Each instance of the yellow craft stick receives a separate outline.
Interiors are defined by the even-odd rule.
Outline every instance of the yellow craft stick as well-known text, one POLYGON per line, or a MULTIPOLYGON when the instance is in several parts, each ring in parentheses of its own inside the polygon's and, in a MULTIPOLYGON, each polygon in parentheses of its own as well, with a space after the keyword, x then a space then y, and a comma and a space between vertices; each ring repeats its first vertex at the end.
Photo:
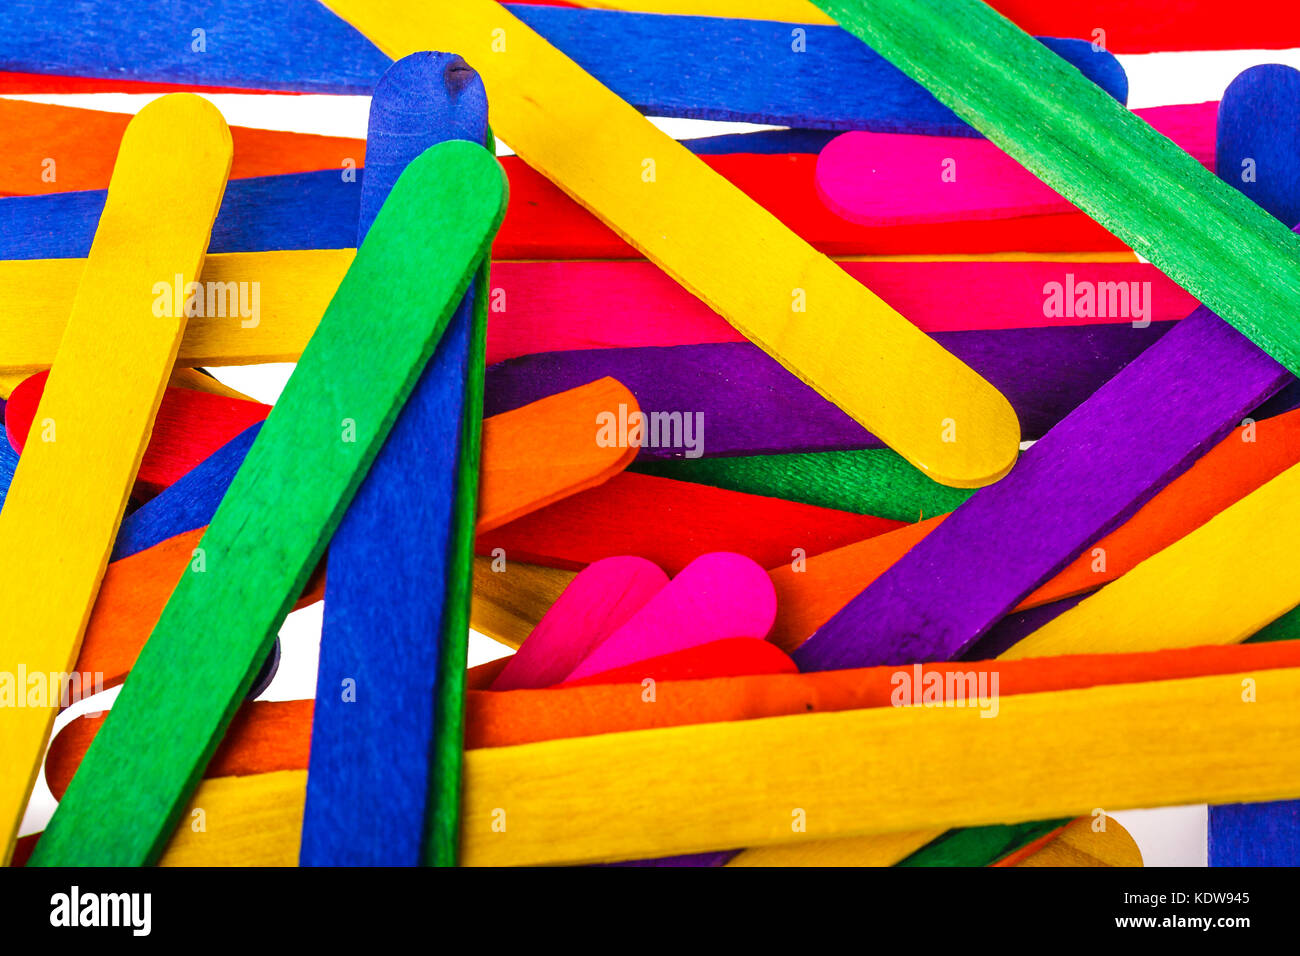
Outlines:
POLYGON ((0 512, 0 627, 4 636, 5 670, 52 678, 36 707, 27 688, 25 706, 0 706, 0 816, 4 861, 8 860, 59 701, 61 677, 74 666, 83 633, 163 393, 170 376, 185 323, 182 290, 198 276, 232 160, 232 136, 215 106, 192 94, 174 94, 153 101, 130 122, 123 137, 99 224, 35 419, 45 439, 27 444, 0 512), (180 315, 158 315, 154 309, 157 282, 182 289, 180 315))
MULTIPOLYGON (((593 862, 690 853, 739 846, 806 842, 927 827, 969 826, 1089 815, 1097 804, 1110 810, 1196 803, 1252 802, 1300 797, 1300 668, 1001 697, 997 718, 983 719, 979 707, 887 707, 618 733, 467 752, 461 856, 465 865, 516 865, 593 862), (1242 682, 1247 676, 1256 683, 1256 702, 1242 701, 1242 682)), ((248 865, 295 859, 305 773, 285 772, 201 784, 194 804, 231 823, 226 836, 196 834, 182 823, 164 860, 198 866, 228 861, 248 865), (229 839, 248 849, 227 852, 229 839), (216 804, 217 787, 227 799, 216 804)))
POLYGON ((1300 534, 1300 465, 1296 465, 1281 474, 1018 643, 1003 656, 1018 658, 1097 650, 1097 637, 1104 634, 1105 650, 1119 652, 1148 648, 1155 634, 1164 648, 1240 642, 1300 603, 1300 560, 1294 546, 1300 534))
POLYGON ((975 488, 999 479, 1011 468, 1019 451, 1019 423, 1009 402, 988 383, 680 144, 664 133, 493 0, 326 0, 326 4, 395 59, 425 49, 456 49, 484 79, 492 107, 493 129, 520 155, 788 369, 938 482, 975 488))
MULTIPOLYGON (((249 326, 238 316, 197 316, 190 318, 177 360, 182 364, 222 366, 296 361, 355 255, 355 249, 214 254, 206 259, 201 278, 203 282, 259 283, 260 313, 257 324, 249 326)), ((86 260, 74 259, 45 260, 0 260, 0 394, 5 396, 28 375, 50 366, 86 260)), ((850 257, 835 261, 1016 261, 1135 262, 1131 253, 1059 254, 1015 253, 976 255, 850 257)))
POLYGON ((805 24, 835 25, 835 21, 808 0, 578 0, 581 6, 590 8, 661 14, 765 20, 805 24))
POLYGON ((1019 867, 1142 867, 1143 861, 1140 850, 1132 837, 1125 828, 1112 818, 1105 818, 1105 829, 1098 831, 1093 829, 1096 818, 1088 817, 1075 820, 1055 839, 1039 850, 1015 865, 1019 867))

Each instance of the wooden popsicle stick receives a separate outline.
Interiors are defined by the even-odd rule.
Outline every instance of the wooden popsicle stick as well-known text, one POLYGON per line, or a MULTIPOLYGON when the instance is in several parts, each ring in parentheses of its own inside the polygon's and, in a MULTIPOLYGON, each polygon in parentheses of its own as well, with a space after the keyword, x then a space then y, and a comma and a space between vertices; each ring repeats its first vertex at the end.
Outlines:
POLYGON ((1022 867, 1142 867, 1143 859, 1136 842, 1124 827, 1112 818, 1106 818, 1104 830, 1093 830, 1095 817, 1078 819, 1042 848, 1011 865, 1022 867))
MULTIPOLYGON (((124 521, 118 550, 105 575, 76 667, 79 672, 103 672, 105 686, 113 686, 125 678, 178 580, 192 564, 205 526, 220 501, 255 434, 252 429, 218 453, 225 456, 216 468, 212 459, 124 521)), ((484 451, 478 510, 480 527, 494 526, 530 507, 541 507, 567 494, 597 485, 622 469, 630 458, 629 449, 601 448, 590 442, 590 423, 599 410, 634 400, 618 383, 604 380, 484 421, 482 443, 484 451), (542 481, 534 467, 538 453, 553 464, 542 481), (544 434, 547 444, 537 444, 544 434)), ((305 607, 323 597, 323 578, 318 574, 309 582, 296 606, 305 607)), ((528 574, 527 566, 508 560, 503 578, 512 581, 528 574)))
MULTIPOLYGON (((816 175, 818 194, 829 208, 845 219, 864 225, 879 226, 960 220, 986 220, 1068 213, 1075 207, 989 141, 965 138, 859 132, 848 132, 829 143, 819 154, 816 175)), ((1210 170, 1215 168, 1215 119, 1218 103, 1158 107, 1132 111, 1210 170)))
POLYGON ((797 668, 787 655, 764 638, 736 637, 718 639, 670 651, 563 682, 557 686, 568 687, 619 684, 633 684, 641 688, 643 700, 651 700, 645 693, 649 688, 647 682, 654 684, 664 681, 700 680, 726 678, 756 674, 797 674, 797 668))
MULTIPOLYGON (((1122 526, 1094 542, 1047 582, 1026 596, 1014 610, 1027 610, 1090 591, 1121 576, 1158 551, 1170 545, 1246 495, 1300 461, 1300 410, 1238 427, 1134 513, 1122 526)), ((811 557, 801 574, 784 565, 771 570, 778 595, 778 614, 770 639, 792 651, 834 615, 860 589, 870 584, 943 520, 942 516, 811 557)))
MULTIPOLYGON (((982 720, 969 708, 891 707, 670 728, 469 751, 466 756, 466 814, 462 835, 464 866, 584 862, 696 852, 748 843, 776 845, 926 826, 948 826, 1088 814, 1096 803, 1115 809, 1233 800, 1270 800, 1300 792, 1300 757, 1294 741, 1300 728, 1300 670, 1282 669, 1004 697, 997 720, 982 720), (983 781, 962 800, 954 800, 951 779, 932 773, 935 765, 947 766, 959 779, 983 781), (1238 697, 1243 676, 1253 677, 1261 687, 1259 702, 1244 708, 1238 697), (807 833, 792 831, 792 814, 804 810, 807 833), (491 828, 504 809, 509 829, 491 828)), ((296 848, 305 773, 282 771, 203 783, 196 795, 209 816, 219 814, 231 827, 221 839, 180 826, 172 837, 163 863, 256 865, 281 860, 296 848)))
MULTIPOLYGON (((162 315, 151 309, 155 281, 188 282, 198 275, 231 162, 231 139, 223 119, 210 103, 189 94, 155 100, 133 119, 123 139, 103 213, 55 359, 49 389, 38 410, 43 438, 20 459, 0 513, 0 601, 8 637, 7 657, 32 674, 66 674, 76 658, 109 552, 182 336, 185 315, 162 315)), ((7 863, 57 705, 9 710, 0 737, 0 755, 9 771, 0 790, 0 852, 7 863)))
MULTIPOLYGON (((146 494, 157 494, 183 476, 250 426, 263 420, 270 411, 270 406, 246 399, 234 399, 190 388, 173 386, 165 389, 136 478, 136 487, 146 494)), ((10 444, 21 453, 25 446, 49 373, 41 372, 30 377, 14 390, 5 408, 5 428, 10 444)))
MULTIPOLYGON (((1103 39, 1108 49, 1118 53, 1252 49, 1283 49, 1300 45, 1300 18, 1286 0, 1269 0, 1259 10, 1257 19, 1239 17, 1237 6, 1228 0, 1198 0, 1178 6, 1178 16, 1170 16, 1168 10, 1137 0, 1089 0, 1060 5, 1039 3, 1034 0, 992 0, 990 5, 1029 32, 1053 36, 1073 36, 1103 39), (1098 25, 1106 25, 1101 37, 1097 36, 1098 25)), ((809 0, 583 0, 582 6, 658 13, 747 18, 812 24, 836 22, 809 0)))
MULTIPOLYGON (((789 26, 748 21, 652 16, 533 5, 511 6, 515 14, 644 113, 804 127, 860 128, 877 123, 906 123, 923 130, 946 131, 965 127, 910 80, 834 26, 807 26, 802 49, 796 50, 789 26), (683 59, 717 61, 717 68, 697 74, 678 69, 683 59)), ((190 48, 194 14, 181 9, 139 14, 91 0, 53 17, 39 9, 0 12, 0 64, 14 70, 251 88, 368 95, 389 64, 388 58, 324 9, 287 10, 262 0, 223 0, 206 10, 221 26, 200 56, 190 48), (114 50, 106 69, 103 49, 114 50), (298 40, 310 35, 309 47, 298 40)), ((1115 57, 1080 40, 1048 40, 1052 47, 1118 96, 1127 96, 1127 81, 1115 57)))
MULTIPOLYGON (((613 556, 593 563, 577 574, 540 619, 491 685, 491 689, 499 691, 545 687, 561 682, 576 668, 592 649, 607 639, 669 583, 668 575, 650 561, 632 556, 613 556)), ((478 579, 483 565, 476 563, 475 592, 479 590, 478 579)))
POLYGON ((1300 222, 1300 166, 1293 157, 1300 148, 1300 70, 1274 63, 1254 66, 1237 75, 1225 90, 1218 128, 1219 149, 1215 167, 1220 177, 1233 184, 1247 197, 1285 224, 1300 222), (1269 104, 1268 122, 1248 120, 1261 103, 1269 104))
POLYGON ((579 572, 512 561, 497 562, 491 558, 475 555, 470 627, 507 646, 518 650, 579 572), (504 564, 499 570, 494 569, 494 563, 504 564))
POLYGON ((766 638, 775 614, 775 596, 771 581, 759 565, 744 556, 723 551, 700 555, 641 606, 631 617, 594 647, 565 678, 571 682, 655 656, 686 649, 715 640, 736 637, 766 638))
MULTIPOLYGON (((489 368, 485 401, 492 414, 601 376, 611 376, 628 386, 649 418, 639 460, 669 460, 881 448, 880 440, 750 342, 731 342, 663 347, 589 349, 522 356, 489 368)), ((1152 324, 1144 329, 1116 324, 1035 329, 985 330, 933 334, 933 339, 1004 394, 1016 412, 1024 440, 1036 440, 1169 330, 1174 323, 1152 324)))
POLYGON ((479 146, 458 141, 435 146, 410 165, 390 196, 285 390, 260 433, 200 544, 212 568, 182 576, 115 705, 103 732, 60 805, 31 861, 40 865, 79 862, 145 863, 157 857, 251 676, 301 589, 437 340, 487 248, 505 207, 504 177, 494 159, 479 146), (219 648, 203 639, 199 622, 215 615, 231 629, 219 648), (207 674, 182 697, 168 691, 174 673, 207 674), (294 509, 283 508, 283 489, 298 488, 294 509), (375 359, 364 368, 354 361, 364 351, 375 359), (121 794, 105 813, 104 793, 121 794), (164 740, 150 733, 160 723, 168 728, 164 740), (373 346, 382 333, 384 348, 373 346))
POLYGON ((898 522, 638 474, 622 473, 600 486, 551 505, 479 537, 475 552, 491 556, 498 547, 507 559, 576 570, 607 556, 630 554, 649 559, 673 576, 703 552, 722 551, 739 552, 764 567, 771 567, 899 528, 898 522))
MULTIPOLYGON (((845 271, 874 290, 927 333, 1182 319, 1197 303, 1151 266, 1130 262, 1071 261, 1067 263, 1005 261, 895 262, 842 260, 845 271), (1141 316, 1104 309, 1102 314, 1079 315, 1073 290, 1121 282, 1144 304, 1141 316), (1060 315, 1048 315, 1044 285, 1058 282, 1070 306, 1060 315)), ((489 316, 487 359, 489 365, 525 354, 571 349, 692 344, 745 341, 742 335, 649 262, 494 262, 491 283, 497 305, 489 316)), ((194 364, 231 365, 296 360, 353 256, 349 249, 210 254, 201 280, 205 283, 260 283, 260 321, 251 327, 241 317, 191 316, 178 360, 194 364)), ((0 368, 30 373, 50 363, 81 270, 79 260, 0 261, 0 368)))
POLYGON ((999 394, 759 207, 650 124, 633 109, 492 0, 476 0, 421 9, 400 0, 363 5, 340 1, 329 4, 391 55, 402 55, 425 43, 457 47, 483 76, 493 103, 494 126, 523 159, 539 169, 624 234, 641 251, 814 388, 935 479, 955 486, 981 486, 1002 477, 1015 461, 1019 433, 1013 410, 999 394), (721 244, 712 238, 716 222, 727 222, 730 240, 721 244), (944 441, 945 421, 962 430, 958 441, 944 441), (508 38, 504 49, 493 50, 494 33, 508 38), (897 402, 904 391, 911 396, 906 411, 897 402))
MULTIPOLYGON (((769 663, 773 669, 742 676, 703 678, 682 675, 682 664, 698 653, 696 648, 641 663, 644 669, 626 683, 580 683, 558 688, 501 692, 468 691, 466 749, 513 746, 543 741, 703 723, 756 720, 776 716, 891 706, 898 691, 894 668, 791 674, 784 664, 769 663), (655 706, 646 707, 641 680, 650 670, 658 673, 655 706)), ((987 673, 988 687, 997 673, 999 694, 1014 695, 1292 667, 1300 660, 1300 646, 1284 643, 1121 654, 1083 655, 979 663, 922 665, 922 673, 942 677, 987 673)), ((306 768, 313 701, 255 701, 240 710, 206 772, 210 778, 306 768)), ((47 778, 56 797, 61 797, 105 717, 82 716, 69 723, 53 740, 47 760, 47 778)), ((784 660, 777 650, 769 662, 784 660)))
MULTIPOLYGON (((477 494, 479 423, 482 417, 482 343, 486 327, 486 290, 470 285, 334 535, 330 549, 300 864, 305 866, 454 864, 459 796, 462 689, 442 712, 442 685, 462 680, 467 632, 469 578, 477 494), (379 581, 373 575, 376 566, 394 569, 379 581)), ((402 171, 428 146, 456 138, 484 144, 488 141, 487 104, 481 80, 458 55, 420 52, 399 60, 380 78, 371 101, 368 135, 370 162, 362 193, 359 244, 402 171)))
MULTIPOLYGON (((0 99, 0 126, 22 133, 9 139, 4 155, 0 157, 0 195, 24 195, 106 188, 116 148, 130 118, 128 114, 12 99, 0 99)), ((234 151, 230 179, 246 178, 325 169, 343 170, 348 159, 355 168, 364 165, 365 140, 234 126, 231 130, 234 151)))
POLYGON ((1268 213, 1206 171, 1195 160, 1083 79, 1012 23, 978 0, 864 3, 859 0, 817 0, 820 7, 926 87, 1041 179, 1102 223, 1282 364, 1300 370, 1300 326, 1288 319, 1300 309, 1300 241, 1268 213))

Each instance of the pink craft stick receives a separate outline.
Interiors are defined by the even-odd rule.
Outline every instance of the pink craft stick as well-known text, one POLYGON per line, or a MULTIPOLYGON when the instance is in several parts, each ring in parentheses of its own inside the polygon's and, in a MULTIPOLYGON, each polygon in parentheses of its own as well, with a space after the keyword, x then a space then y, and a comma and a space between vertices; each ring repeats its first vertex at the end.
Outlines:
POLYGON ((655 564, 643 558, 632 556, 615 556, 596 561, 582 570, 570 583, 492 683, 490 689, 496 691, 543 688, 560 682, 596 648, 626 623, 669 583, 668 576, 655 564))
MULTIPOLYGON (((816 188, 824 204, 840 217, 854 223, 877 227, 970 220, 1002 219, 1074 212, 1076 208, 991 142, 983 139, 855 132, 836 137, 821 150, 816 167, 816 188)), ((1217 102, 1158 107, 1134 112, 1210 169, 1214 170, 1217 102)))
MULTIPOLYGON (((524 355, 601 348, 692 345, 746 341, 740 333, 653 264, 645 261, 493 262, 491 274, 492 300, 504 306, 488 315, 487 365, 524 355)), ((845 270, 927 333, 955 331, 1041 327, 1130 321, 1126 316, 1108 312, 1080 314, 1072 308, 1058 314, 1047 314, 1045 287, 1051 283, 1096 288, 1120 281, 1150 291, 1151 321, 1182 319, 1199 303, 1151 265, 1134 262, 872 262, 841 262, 845 270)))
POLYGON ((720 639, 740 637, 765 638, 775 621, 775 590, 767 573, 752 560, 732 552, 713 552, 695 559, 613 634, 597 646, 565 679, 573 680, 720 639))

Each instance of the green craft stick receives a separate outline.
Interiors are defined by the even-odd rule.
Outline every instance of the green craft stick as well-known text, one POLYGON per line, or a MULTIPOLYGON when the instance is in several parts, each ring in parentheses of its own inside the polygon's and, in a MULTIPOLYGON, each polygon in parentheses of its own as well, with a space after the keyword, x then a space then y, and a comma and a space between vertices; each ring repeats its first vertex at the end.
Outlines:
MULTIPOLYGON (((472 590, 472 572, 449 575, 435 697, 435 734, 430 779, 431 795, 424 848, 424 863, 431 866, 456 866, 458 859, 464 740, 464 705, 472 590)), ((489 266, 486 259, 480 267, 475 293, 467 366, 457 481, 457 505, 448 569, 472 569, 481 456, 481 431, 485 366, 489 266)), ((488 149, 493 152, 493 139, 489 132, 488 149)))
POLYGON ((975 491, 939 485, 892 450, 885 449, 782 454, 691 460, 651 460, 634 463, 629 470, 742 492, 780 498, 845 511, 910 522, 951 512, 975 491))
POLYGON ((1300 242, 1288 228, 1084 78, 1081 73, 979 0, 814 0, 815 4, 914 79, 1021 164, 1116 235, 1291 371, 1300 374, 1300 242))
POLYGON ((38 845, 32 865, 139 865, 155 862, 284 619, 302 589, 488 248, 505 210, 506 183, 502 169, 483 147, 457 140, 432 147, 411 163, 393 188, 285 388, 229 488, 115 704, 38 845))
POLYGON ((1048 821, 1030 822, 1012 825, 996 825, 948 831, 894 865, 901 867, 981 867, 991 865, 1004 857, 1070 822, 1070 818, 1048 821))

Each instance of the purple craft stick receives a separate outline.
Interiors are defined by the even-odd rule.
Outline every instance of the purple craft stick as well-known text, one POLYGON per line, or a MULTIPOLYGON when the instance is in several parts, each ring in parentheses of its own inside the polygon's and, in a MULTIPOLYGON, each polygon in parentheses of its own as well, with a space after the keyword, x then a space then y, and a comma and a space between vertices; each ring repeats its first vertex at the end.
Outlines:
MULTIPOLYGON (((498 414, 608 375, 627 385, 643 412, 703 413, 703 441, 699 443, 704 457, 841 450, 883 447, 880 441, 751 343, 725 343, 660 347, 618 348, 541 353, 507 360, 488 369, 485 390, 485 416, 498 414)), ((1116 324, 938 333, 933 337, 1002 392, 1017 411, 1025 439, 1037 439, 1177 323, 1167 321, 1144 328, 1116 324)), ((681 458, 683 447, 642 447, 642 458, 681 458)))
POLYGON ((1027 450, 1008 477, 979 491, 817 631, 793 656, 803 672, 957 658, 1035 588, 1058 572, 1086 546, 1115 528, 1291 378, 1289 372, 1202 305, 1027 450))

